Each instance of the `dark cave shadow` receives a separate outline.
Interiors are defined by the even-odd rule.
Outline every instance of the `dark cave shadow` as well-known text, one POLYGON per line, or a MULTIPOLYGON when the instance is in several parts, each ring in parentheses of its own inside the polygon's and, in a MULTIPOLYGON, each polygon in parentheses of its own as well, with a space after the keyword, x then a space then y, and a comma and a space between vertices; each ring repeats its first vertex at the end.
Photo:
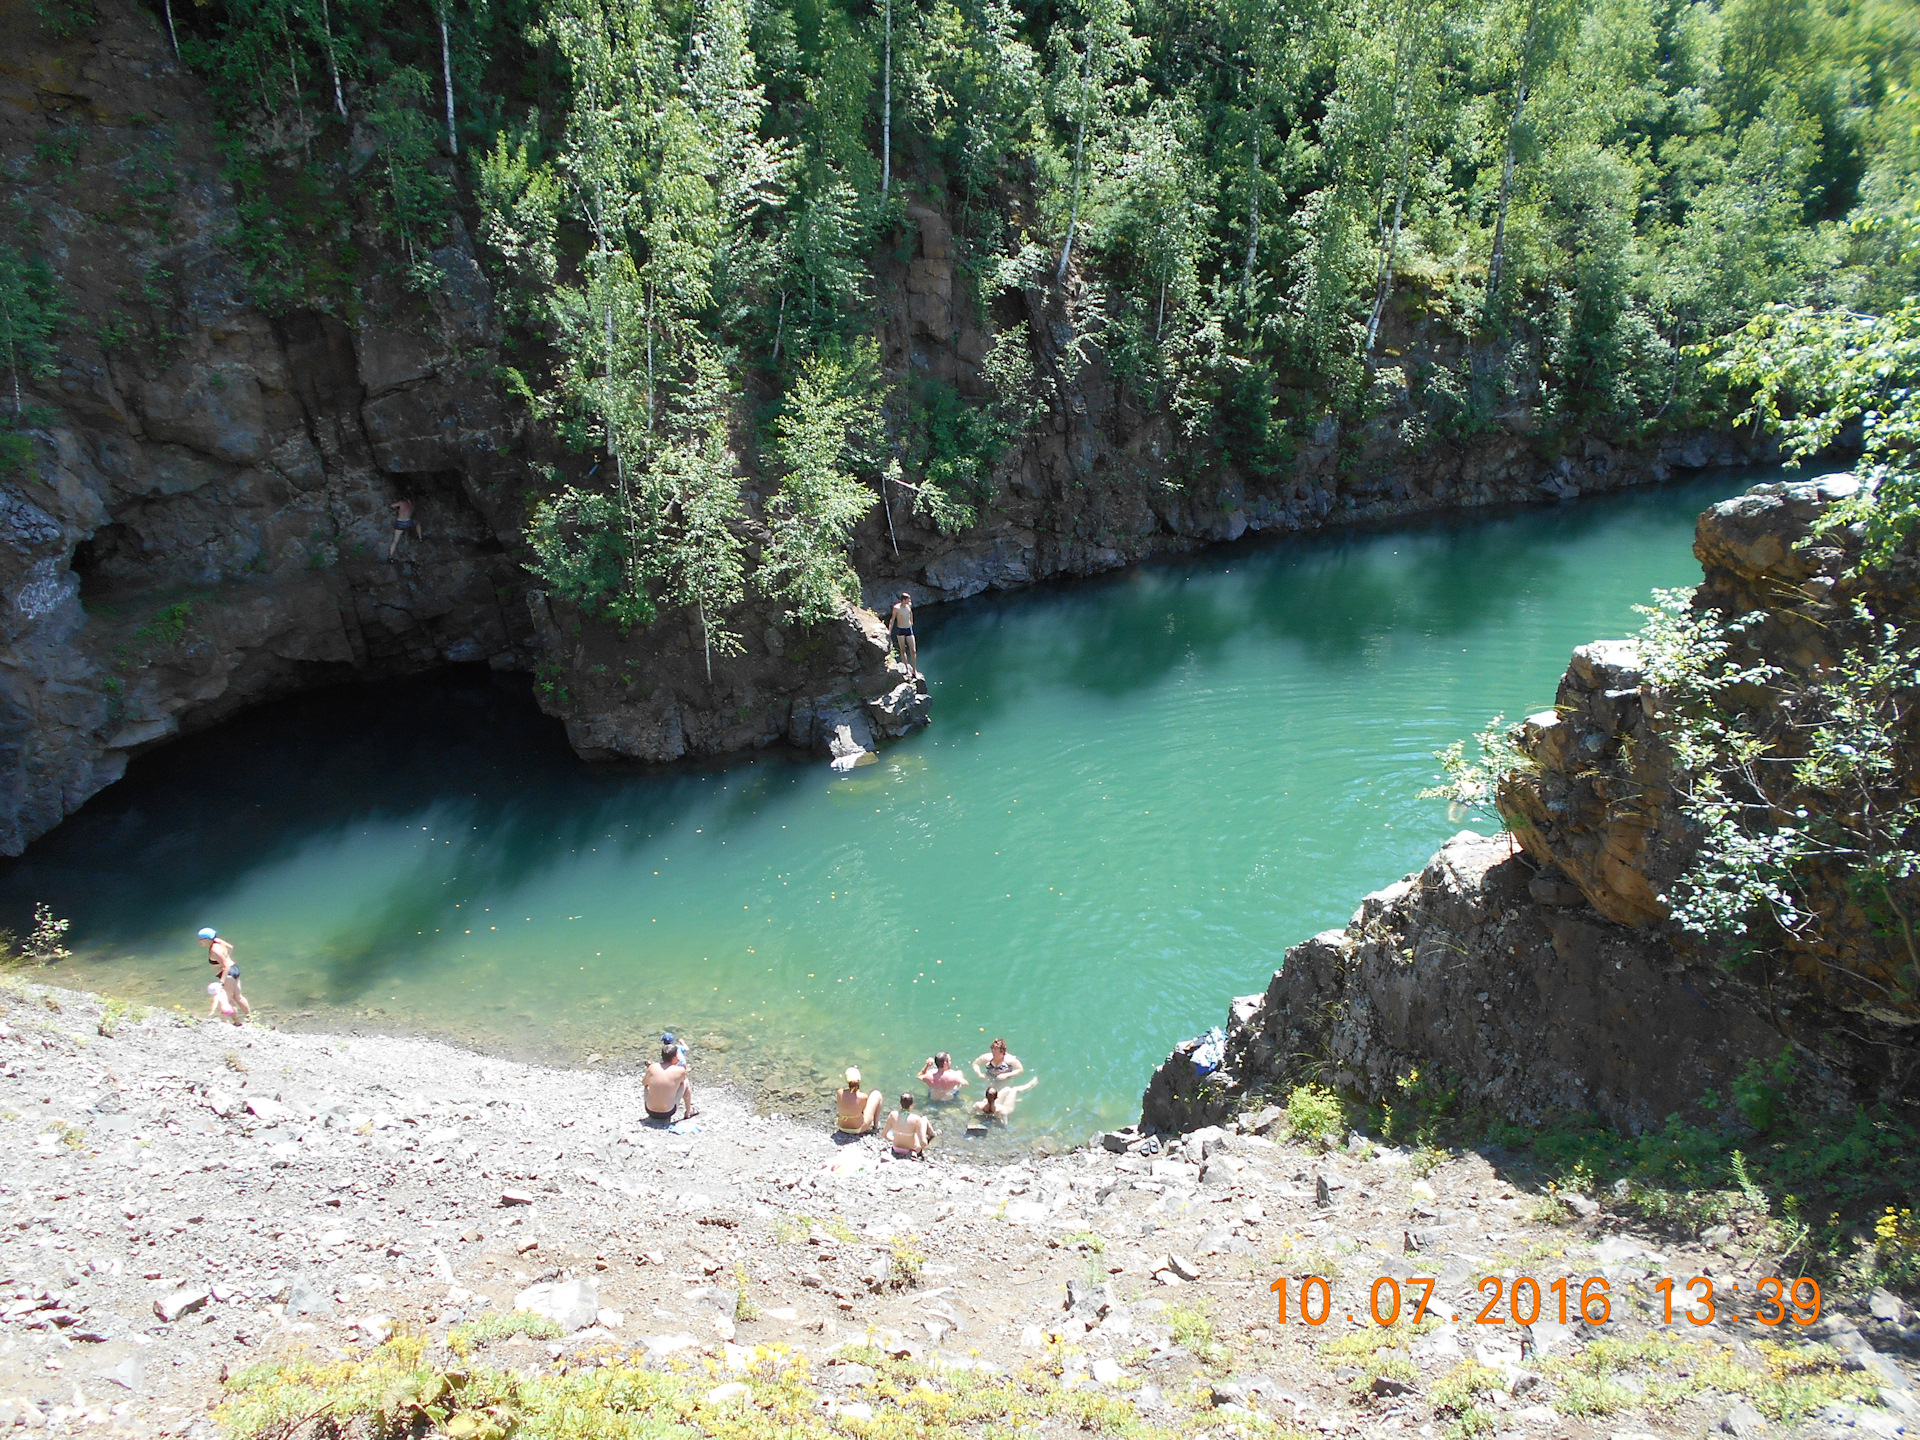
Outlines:
MULTIPOLYGON (((335 688, 269 704, 133 762, 128 774, 17 859, 0 863, 0 920, 24 930, 38 900, 74 919, 69 944, 109 948, 175 929, 186 939, 251 874, 363 829, 429 817, 433 835, 457 841, 389 879, 371 913, 344 925, 317 958, 330 997, 347 999, 405 964, 416 938, 450 922, 458 898, 509 891, 566 862, 585 843, 627 853, 654 842, 684 815, 689 789, 758 765, 799 770, 786 760, 761 756, 717 768, 589 764, 572 753, 560 722, 538 711, 526 678, 461 667, 395 682, 335 688)), ((747 810, 775 789, 770 779, 747 810)), ((342 910, 368 898, 347 895, 342 910)))

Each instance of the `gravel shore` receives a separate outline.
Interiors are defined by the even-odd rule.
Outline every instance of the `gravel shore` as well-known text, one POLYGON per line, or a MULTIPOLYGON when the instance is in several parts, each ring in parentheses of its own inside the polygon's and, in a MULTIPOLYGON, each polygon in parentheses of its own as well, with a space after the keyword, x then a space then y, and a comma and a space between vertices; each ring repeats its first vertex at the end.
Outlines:
POLYGON ((1115 1153, 1102 1147, 998 1164, 891 1161, 879 1145, 760 1115, 717 1086, 700 1089, 700 1134, 674 1134, 646 1124, 634 1074, 541 1068, 416 1039, 292 1033, 198 1021, 14 980, 0 992, 0 1427, 136 1435, 215 1435, 225 1378, 275 1356, 352 1356, 404 1329, 444 1346, 450 1327, 521 1309, 553 1317, 560 1339, 500 1338, 486 1359, 530 1374, 616 1352, 660 1365, 745 1370, 757 1346, 813 1358, 822 1416, 854 1426, 886 1399, 863 1391, 871 1370, 833 1361, 868 1346, 937 1374, 979 1370, 1058 1388, 1096 1387, 1129 1400, 1142 1421, 1182 1435, 1270 1420, 1323 1434, 1459 1431, 1445 1377, 1484 1367, 1469 1429, 1548 1438, 1792 1429, 1805 1434, 1895 1437, 1913 1423, 1911 1321, 1895 1298, 1831 1296, 1811 1331, 1722 1318, 1706 1327, 1660 1325, 1649 1287, 1662 1276, 1712 1275, 1720 1292, 1772 1273, 1736 1230, 1656 1234, 1594 1198, 1544 1204, 1482 1153, 1422 1157, 1360 1141, 1340 1151, 1228 1131, 1115 1153), (1607 1324, 1474 1324, 1479 1279, 1608 1277, 1614 1304, 1607 1324), (1656 1346, 1617 1363, 1601 1339, 1707 1343, 1754 1373, 1750 1393, 1731 1391, 1724 1367, 1690 1390, 1659 1378, 1688 1368, 1656 1346), (1767 1411, 1768 1342, 1835 1346, 1809 1353, 1819 1404, 1767 1411), (1364 1318, 1383 1276, 1412 1296, 1421 1275, 1436 1281, 1428 1325, 1381 1332, 1364 1318), (1330 1323, 1278 1322, 1272 1280, 1328 1275, 1330 1323), (1596 1404, 1586 1370, 1612 1386, 1596 1404))

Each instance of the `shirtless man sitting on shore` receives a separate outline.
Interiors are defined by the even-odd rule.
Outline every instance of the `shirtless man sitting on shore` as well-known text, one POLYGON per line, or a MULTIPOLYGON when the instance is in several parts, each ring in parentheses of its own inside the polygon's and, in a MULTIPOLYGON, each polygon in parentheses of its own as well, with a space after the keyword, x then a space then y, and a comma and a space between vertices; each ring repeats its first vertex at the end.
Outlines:
POLYGON ((896 1159, 923 1158, 926 1147, 933 1137, 933 1128, 926 1118, 912 1113, 914 1101, 912 1094, 903 1094, 900 1098, 900 1108, 890 1119, 885 1135, 896 1159))
POLYGON ((677 1046, 663 1046, 660 1060, 649 1064, 643 1078, 644 1101, 647 1115, 650 1120, 663 1124, 673 1122, 675 1107, 684 1099, 685 1105, 683 1119, 690 1119, 697 1113, 693 1108, 688 1068, 680 1059, 677 1046))
POLYGON ((860 1088, 862 1075, 857 1067, 849 1067, 845 1073, 845 1087, 837 1092, 836 1126, 841 1133, 856 1135, 868 1134, 875 1130, 883 1097, 878 1089, 863 1092, 860 1088))

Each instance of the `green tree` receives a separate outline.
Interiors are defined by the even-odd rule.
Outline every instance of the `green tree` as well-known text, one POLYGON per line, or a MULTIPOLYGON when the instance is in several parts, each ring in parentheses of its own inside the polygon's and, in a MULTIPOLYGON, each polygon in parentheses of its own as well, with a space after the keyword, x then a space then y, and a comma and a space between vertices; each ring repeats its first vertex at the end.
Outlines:
POLYGON ((785 473, 765 509, 771 538, 756 579, 762 591, 781 606, 787 619, 807 626, 832 619, 860 599, 859 579, 848 558, 852 528, 875 504, 875 494, 852 473, 853 464, 870 463, 880 412, 874 383, 876 355, 869 346, 845 355, 828 348, 804 360, 776 425, 776 457, 785 473))

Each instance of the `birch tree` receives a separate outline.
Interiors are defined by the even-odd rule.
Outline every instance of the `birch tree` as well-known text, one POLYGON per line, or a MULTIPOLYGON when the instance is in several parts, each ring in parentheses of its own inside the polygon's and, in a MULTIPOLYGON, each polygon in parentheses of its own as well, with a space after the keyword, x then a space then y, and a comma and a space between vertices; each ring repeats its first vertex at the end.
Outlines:
POLYGON ((1486 302, 1490 308, 1496 303, 1505 273, 1507 226, 1517 163, 1523 146, 1530 138, 1526 107, 1529 95, 1543 70, 1554 60, 1564 33, 1574 18, 1572 0, 1519 0, 1518 10, 1508 18, 1508 43, 1512 45, 1511 68, 1512 99, 1506 128, 1500 181, 1497 194, 1495 226, 1488 267, 1486 302))

